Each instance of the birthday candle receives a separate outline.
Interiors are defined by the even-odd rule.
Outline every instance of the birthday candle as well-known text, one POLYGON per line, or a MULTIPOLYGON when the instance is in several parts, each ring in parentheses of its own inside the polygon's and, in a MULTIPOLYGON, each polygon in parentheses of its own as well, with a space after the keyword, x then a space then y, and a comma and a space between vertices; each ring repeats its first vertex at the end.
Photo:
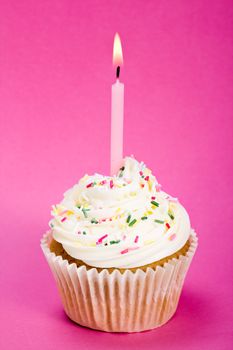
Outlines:
POLYGON ((111 106, 111 175, 116 174, 122 164, 123 154, 123 132, 124 110, 124 84, 120 82, 120 69, 123 63, 123 59, 121 43, 118 33, 116 33, 114 38, 113 55, 113 64, 116 69, 116 82, 112 85, 111 106))

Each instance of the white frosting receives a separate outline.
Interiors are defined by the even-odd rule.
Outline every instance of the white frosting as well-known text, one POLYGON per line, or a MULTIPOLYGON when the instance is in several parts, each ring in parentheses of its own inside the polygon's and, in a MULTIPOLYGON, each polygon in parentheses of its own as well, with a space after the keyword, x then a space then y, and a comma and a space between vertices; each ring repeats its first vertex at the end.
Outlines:
POLYGON ((63 201, 58 205, 54 207, 52 213, 54 217, 50 224, 54 239, 62 244, 67 253, 71 256, 82 261, 88 265, 95 267, 103 267, 130 268, 142 266, 157 261, 174 253, 184 246, 189 237, 190 227, 189 217, 184 208, 174 199, 160 189, 157 181, 148 168, 143 163, 139 163, 134 159, 129 157, 124 159, 124 169, 119 171, 118 176, 108 177, 97 174, 90 176, 85 175, 76 185, 65 193, 63 201))

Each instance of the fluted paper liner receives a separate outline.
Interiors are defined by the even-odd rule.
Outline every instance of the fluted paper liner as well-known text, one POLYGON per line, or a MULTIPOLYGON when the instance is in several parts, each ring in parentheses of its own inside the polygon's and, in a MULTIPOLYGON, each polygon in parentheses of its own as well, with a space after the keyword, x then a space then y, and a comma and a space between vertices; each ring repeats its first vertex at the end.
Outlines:
POLYGON ((148 268, 145 272, 139 269, 135 272, 127 270, 122 274, 116 269, 110 274, 106 268, 99 272, 94 268, 87 270, 85 266, 77 267, 75 263, 70 264, 60 256, 57 256, 50 251, 49 247, 51 240, 51 233, 47 232, 43 237, 41 241, 42 249, 56 281, 65 311, 69 318, 80 325, 99 330, 110 332, 137 332, 152 329, 160 326, 164 324, 173 316, 176 311, 184 280, 197 246, 197 238, 195 232, 191 229, 190 238, 190 247, 186 255, 182 255, 178 258, 174 258, 165 263, 163 267, 157 266, 156 269, 148 268))

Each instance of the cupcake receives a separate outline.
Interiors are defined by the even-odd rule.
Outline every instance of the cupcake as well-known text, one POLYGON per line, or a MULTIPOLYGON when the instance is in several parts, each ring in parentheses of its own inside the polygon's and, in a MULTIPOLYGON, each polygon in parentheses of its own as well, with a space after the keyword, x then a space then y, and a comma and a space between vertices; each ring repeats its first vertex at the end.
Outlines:
POLYGON ((41 242, 42 248, 56 281, 65 311, 69 318, 81 325, 95 329, 111 332, 137 332, 152 329, 165 324, 174 314, 177 307, 185 276, 197 246, 196 234, 191 228, 188 214, 178 200, 165 193, 151 172, 143 162, 140 163, 131 157, 127 157, 117 175, 110 177, 97 174, 90 176, 86 175, 72 188, 66 192, 61 203, 52 207, 53 218, 50 222, 50 229, 44 236, 41 242))

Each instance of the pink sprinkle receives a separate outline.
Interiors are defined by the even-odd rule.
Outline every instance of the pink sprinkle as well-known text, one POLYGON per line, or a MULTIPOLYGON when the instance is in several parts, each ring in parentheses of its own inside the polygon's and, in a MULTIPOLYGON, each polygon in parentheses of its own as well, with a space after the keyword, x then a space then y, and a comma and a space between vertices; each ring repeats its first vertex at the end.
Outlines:
POLYGON ((88 188, 92 187, 93 183, 94 182, 90 183, 85 187, 88 188))
POLYGON ((172 234, 169 238, 170 241, 174 240, 176 238, 176 234, 172 234))
POLYGON ((103 222, 104 222, 107 220, 105 219, 100 220, 103 222))
POLYGON ((108 181, 104 180, 100 182, 101 185, 105 185, 107 182, 108 181))
POLYGON ((77 234, 81 234, 81 231, 78 231, 77 234))
POLYGON ((160 184, 156 184, 156 186, 155 187, 157 192, 160 192, 162 187, 160 184))
POLYGON ((63 217, 61 220, 61 222, 63 222, 67 220, 67 217, 63 217))
POLYGON ((139 239, 139 238, 138 234, 135 238, 134 243, 137 243, 139 239))
POLYGON ((109 218, 109 221, 112 221, 112 218, 109 218))
POLYGON ((110 180, 110 188, 112 189, 114 185, 113 184, 113 180, 110 180))
POLYGON ((139 172, 140 176, 143 176, 143 172, 141 171, 139 172))
POLYGON ((154 200, 157 198, 154 196, 152 196, 151 199, 154 200))
POLYGON ((147 176, 143 179, 146 181, 149 181, 149 176, 147 176))
POLYGON ((130 251, 132 251, 137 249, 140 247, 132 247, 128 248, 120 252, 121 254, 125 254, 129 252, 130 251))
POLYGON ((108 237, 108 234, 105 234, 105 235, 98 239, 96 243, 97 244, 103 243, 102 242, 106 237, 108 237))

